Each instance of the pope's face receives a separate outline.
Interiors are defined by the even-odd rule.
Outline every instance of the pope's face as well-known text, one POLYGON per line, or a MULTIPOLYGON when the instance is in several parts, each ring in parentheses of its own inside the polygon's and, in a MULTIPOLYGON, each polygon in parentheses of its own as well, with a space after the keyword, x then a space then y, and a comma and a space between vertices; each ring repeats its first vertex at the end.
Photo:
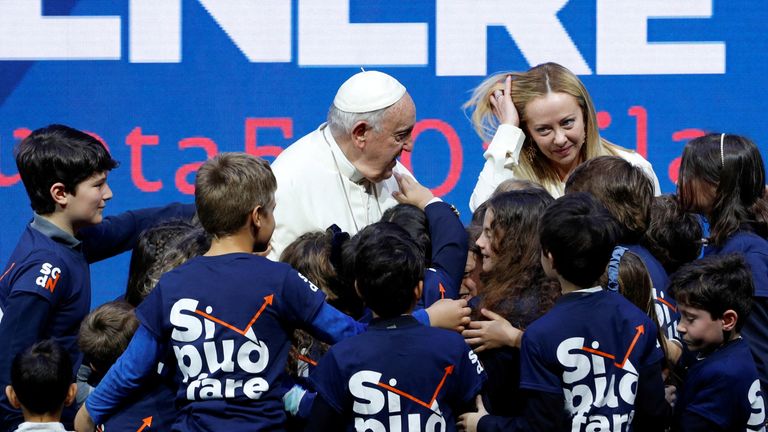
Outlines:
POLYGON ((398 102, 385 112, 378 129, 374 128, 369 129, 365 135, 365 144, 362 149, 362 155, 355 167, 369 180, 373 182, 378 182, 391 177, 398 158, 403 151, 412 151, 413 147, 412 133, 415 123, 416 112, 414 103, 407 92, 398 102))

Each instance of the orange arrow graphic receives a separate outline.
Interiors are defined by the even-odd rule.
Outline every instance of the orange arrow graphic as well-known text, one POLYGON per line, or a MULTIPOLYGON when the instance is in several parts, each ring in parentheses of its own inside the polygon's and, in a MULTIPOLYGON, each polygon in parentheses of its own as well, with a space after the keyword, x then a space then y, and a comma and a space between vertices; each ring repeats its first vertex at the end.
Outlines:
POLYGON ((445 297, 445 290, 442 284, 443 283, 439 283, 439 290, 441 297, 439 298, 444 299, 445 297))
POLYGON ((623 368, 628 359, 632 352, 640 336, 640 335, 644 333, 644 325, 640 325, 636 327, 637 331, 625 355, 621 364, 614 363, 618 368, 623 368))
MULTIPOLYGON (((640 325, 635 327, 637 331, 621 363, 614 362, 614 365, 619 368, 623 368, 628 359, 632 352, 641 334, 644 334, 644 325, 640 325)), ((611 354, 588 347, 582 347, 581 350, 606 358, 613 360, 616 359, 615 355, 611 354)))
POLYGON ((440 382, 437 386, 432 398, 429 402, 425 402, 418 398, 406 392, 381 382, 377 383, 378 386, 402 396, 414 402, 431 410, 431 408, 445 382, 447 378, 454 370, 454 366, 450 365, 445 368, 445 372, 440 382))
POLYGON ((143 423, 141 427, 137 430, 137 432, 141 432, 146 428, 151 427, 152 420, 152 416, 150 416, 143 419, 143 423))
POLYGON ((267 306, 272 304, 274 295, 272 294, 264 297, 265 301, 260 308, 256 313, 248 324, 241 330, 230 324, 224 321, 204 312, 200 310, 195 310, 194 312, 206 318, 232 330, 244 336, 245 336, 249 328, 251 328, 260 316, 267 306))
POLYGON ((665 300, 662 298, 656 298, 657 301, 665 305, 670 308, 673 312, 677 312, 677 308, 669 302, 665 300))

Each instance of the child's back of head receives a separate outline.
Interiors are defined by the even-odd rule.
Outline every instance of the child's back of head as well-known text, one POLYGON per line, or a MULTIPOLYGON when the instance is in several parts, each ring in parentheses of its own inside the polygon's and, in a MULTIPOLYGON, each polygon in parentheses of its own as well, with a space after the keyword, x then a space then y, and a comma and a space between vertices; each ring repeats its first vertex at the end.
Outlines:
POLYGON ((424 211, 413 205, 407 204, 398 204, 386 210, 382 216, 381 221, 397 224, 405 230, 417 244, 422 255, 426 266, 430 266, 429 261, 431 257, 431 240, 428 226, 428 222, 424 211))
POLYGON ((15 151, 16 164, 34 211, 40 215, 52 214, 56 208, 50 192, 52 186, 57 183, 62 183, 65 191, 75 195, 76 186, 96 173, 107 172, 119 164, 111 157, 102 143, 84 132, 66 126, 54 124, 34 131, 19 144, 15 151))
POLYGON ((651 204, 654 196, 654 189, 652 180, 638 167, 617 156, 601 156, 587 160, 576 168, 567 179, 565 189, 566 194, 576 192, 588 192, 601 203, 621 225, 623 229, 622 238, 618 240, 623 243, 637 243, 649 225, 651 204))
POLYGON ((706 214, 710 223, 710 242, 717 246, 722 246, 727 239, 740 230, 754 231, 763 238, 768 237, 768 203, 765 199, 765 172, 764 163, 759 149, 755 143, 746 137, 730 134, 708 134, 690 141, 683 150, 678 183, 678 195, 681 206, 685 211, 693 211, 706 214))
MULTIPOLYGON (((274 228, 272 212, 276 187, 276 180, 267 162, 257 157, 244 153, 221 153, 201 166, 197 173, 195 184, 195 201, 199 221, 206 231, 214 237, 230 236, 241 230, 258 206, 259 215, 265 217, 268 226, 270 219, 272 227, 268 229, 267 244, 274 228)), ((259 241, 266 240, 260 237, 259 241)))
POLYGON ((145 231, 140 235, 137 243, 132 252, 129 268, 129 274, 126 291, 125 298, 134 307, 138 305, 154 287, 157 281, 150 278, 153 268, 160 265, 163 257, 181 237, 195 229, 195 225, 189 221, 178 219, 161 223, 145 231))
POLYGON ((139 325, 132 306, 124 301, 114 301, 99 306, 86 317, 81 324, 78 340, 78 344, 82 352, 96 373, 103 376, 126 349, 139 325))
POLYGON ((654 198, 651 208, 650 224, 640 242, 661 262, 668 274, 672 274, 682 265, 694 260, 699 256, 702 246, 703 231, 699 218, 695 215, 681 210, 677 199, 674 195, 663 195, 654 198))
POLYGON ((356 253, 354 264, 355 283, 358 291, 366 304, 380 318, 390 318, 410 312, 418 298, 416 292, 423 278, 424 266, 418 247, 408 233, 398 225, 387 222, 378 222, 365 228, 357 234, 356 253))
POLYGON ((670 291, 679 305, 683 305, 707 311, 714 320, 721 318, 728 309, 737 312, 736 332, 740 331, 752 307, 754 290, 751 274, 747 265, 743 258, 737 254, 728 255, 711 255, 683 266, 671 277, 670 291))
POLYGON ((25 420, 29 421, 29 416, 40 417, 53 417, 47 421, 57 421, 63 406, 72 402, 77 386, 73 384, 72 367, 72 362, 67 352, 53 340, 49 339, 38 342, 15 356, 11 369, 11 384, 6 389, 6 393, 13 405, 20 405, 25 415, 25 420))
POLYGON ((621 232, 619 225, 606 209, 590 193, 576 192, 564 196, 554 201, 545 211, 539 225, 539 236, 543 255, 551 254, 552 266, 563 279, 581 288, 588 288, 596 285, 599 278, 605 271, 621 232))

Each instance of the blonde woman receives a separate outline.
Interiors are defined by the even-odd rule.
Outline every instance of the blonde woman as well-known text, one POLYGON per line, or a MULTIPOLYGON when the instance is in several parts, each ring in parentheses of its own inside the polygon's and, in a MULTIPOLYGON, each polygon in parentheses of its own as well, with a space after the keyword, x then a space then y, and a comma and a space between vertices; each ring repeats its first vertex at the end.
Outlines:
POLYGON ((637 153, 611 143, 600 137, 594 107, 588 92, 579 78, 566 68, 554 63, 546 63, 534 67, 526 72, 499 73, 489 77, 475 89, 465 108, 473 109, 472 121, 476 130, 483 140, 493 139, 484 155, 486 161, 470 199, 470 206, 472 210, 488 199, 498 185, 506 179, 523 179, 539 183, 555 198, 563 195, 565 180, 576 166, 588 159, 603 155, 618 156, 641 168, 652 179, 656 196, 660 194, 659 182, 650 163, 637 153))

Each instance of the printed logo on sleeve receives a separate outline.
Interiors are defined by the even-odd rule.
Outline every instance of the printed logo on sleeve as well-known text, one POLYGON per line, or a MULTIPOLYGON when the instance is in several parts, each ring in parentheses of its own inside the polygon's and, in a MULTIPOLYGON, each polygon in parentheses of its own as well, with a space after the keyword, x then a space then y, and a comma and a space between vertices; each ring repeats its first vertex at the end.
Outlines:
POLYGON ((41 267, 39 273, 42 275, 36 278, 36 284, 44 289, 50 291, 52 294, 60 278, 61 274, 60 268, 56 267, 49 263, 44 263, 41 267))
POLYGON ((748 418, 747 431, 756 431, 765 432, 765 401, 761 389, 760 382, 759 380, 755 380, 748 391, 748 400, 751 407, 750 417, 748 418))
POLYGON ((316 292, 318 291, 318 287, 315 285, 307 278, 302 274, 298 272, 297 272, 299 277, 305 282, 309 285, 310 289, 314 292, 316 292))

